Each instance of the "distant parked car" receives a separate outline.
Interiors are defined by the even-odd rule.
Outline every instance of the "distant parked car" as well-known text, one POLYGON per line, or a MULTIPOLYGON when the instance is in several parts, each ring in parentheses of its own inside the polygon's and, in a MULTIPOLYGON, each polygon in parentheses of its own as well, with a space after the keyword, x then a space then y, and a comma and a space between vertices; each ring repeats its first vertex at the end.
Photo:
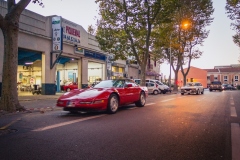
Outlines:
POLYGON ((148 92, 149 94, 153 94, 156 95, 160 93, 158 92, 160 92, 158 88, 158 84, 157 84, 153 82, 148 82, 147 81, 146 86, 148 88, 148 92))
POLYGON ((181 95, 188 94, 195 94, 199 95, 200 94, 204 94, 204 89, 201 83, 199 82, 190 82, 185 85, 186 86, 181 87, 181 95))
POLYGON ((214 90, 216 91, 217 90, 222 91, 223 90, 222 85, 223 84, 219 81, 215 81, 211 82, 211 83, 209 87, 209 90, 210 92, 214 90))
MULTIPOLYGON (((158 87, 159 93, 163 93, 164 94, 168 92, 172 92, 171 91, 170 87, 169 87, 166 85, 162 83, 158 80, 150 79, 146 79, 146 82, 156 83, 158 87)), ((134 79, 135 83, 140 84, 141 82, 141 80, 139 79, 134 79)))
POLYGON ((223 90, 236 90, 237 88, 229 84, 223 84, 222 87, 223 90))
POLYGON ((74 82, 67 84, 62 86, 61 88, 63 91, 67 91, 68 92, 74 89, 78 89, 78 84, 74 82))

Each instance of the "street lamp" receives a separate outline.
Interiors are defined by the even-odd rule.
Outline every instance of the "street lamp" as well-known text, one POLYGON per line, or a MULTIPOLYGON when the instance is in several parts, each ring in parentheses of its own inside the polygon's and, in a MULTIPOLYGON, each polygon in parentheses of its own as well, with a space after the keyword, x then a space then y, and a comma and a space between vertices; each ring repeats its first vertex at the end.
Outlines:
MULTIPOLYGON (((169 82, 169 87, 171 87, 171 62, 172 64, 171 57, 172 57, 171 48, 172 34, 174 32, 171 32, 170 37, 170 53, 169 53, 170 55, 169 59, 170 67, 169 82)), ((190 25, 190 22, 188 20, 184 20, 183 22, 182 20, 181 26, 178 26, 178 29, 180 27, 184 29, 188 29, 190 25)))

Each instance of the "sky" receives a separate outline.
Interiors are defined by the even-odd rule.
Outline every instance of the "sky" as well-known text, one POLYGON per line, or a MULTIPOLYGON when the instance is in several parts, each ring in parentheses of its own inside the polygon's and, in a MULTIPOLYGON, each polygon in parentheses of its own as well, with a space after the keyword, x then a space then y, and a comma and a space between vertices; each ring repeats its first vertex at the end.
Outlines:
MULTIPOLYGON (((234 43, 232 37, 235 33, 230 27, 231 21, 225 13, 225 6, 226 0, 213 0, 213 6, 215 10, 212 16, 214 19, 210 26, 206 28, 210 31, 208 38, 204 41, 203 45, 198 48, 203 51, 203 55, 198 59, 192 60, 191 66, 203 69, 212 69, 216 66, 235 64, 239 64, 238 59, 240 56, 240 50, 234 43)), ((97 20, 98 14, 98 4, 96 4, 94 0, 43 0, 44 8, 32 3, 29 4, 26 9, 33 11, 44 16, 57 15, 80 25, 81 25, 86 31, 89 25, 95 26, 97 20)), ((163 63, 160 68, 160 72, 164 77, 168 77, 170 68, 168 63, 163 63)))

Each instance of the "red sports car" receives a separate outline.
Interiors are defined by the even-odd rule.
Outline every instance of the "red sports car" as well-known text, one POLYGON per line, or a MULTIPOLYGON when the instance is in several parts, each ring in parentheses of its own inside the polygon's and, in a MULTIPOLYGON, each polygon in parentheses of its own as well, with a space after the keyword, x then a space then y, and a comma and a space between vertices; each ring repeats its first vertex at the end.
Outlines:
POLYGON ((68 92, 59 97, 57 101, 57 107, 63 107, 64 112, 65 111, 75 112, 80 111, 106 111, 111 114, 116 113, 119 107, 125 105, 135 103, 135 105, 139 107, 143 107, 146 102, 146 98, 148 95, 148 91, 147 87, 137 85, 136 83, 129 79, 116 79, 114 80, 104 80, 97 84, 93 87, 86 89, 75 89, 68 92))
POLYGON ((66 85, 64 85, 60 88, 64 91, 70 92, 69 91, 74 89, 78 89, 78 84, 74 82, 71 83, 66 85))

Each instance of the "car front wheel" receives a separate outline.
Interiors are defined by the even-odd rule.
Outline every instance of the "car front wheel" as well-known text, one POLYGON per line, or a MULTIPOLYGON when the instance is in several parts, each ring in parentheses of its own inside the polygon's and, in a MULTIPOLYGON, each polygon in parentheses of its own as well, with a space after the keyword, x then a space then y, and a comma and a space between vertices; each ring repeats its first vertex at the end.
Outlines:
POLYGON ((157 89, 156 91, 155 89, 153 92, 154 95, 157 95, 158 93, 157 89))
POLYGON ((143 91, 142 93, 141 91, 139 99, 136 103, 135 101, 135 105, 138 107, 143 107, 145 105, 146 101, 146 97, 143 91))
POLYGON ((108 113, 113 114, 117 112, 119 106, 119 102, 118 98, 116 94, 111 94, 108 100, 108 104, 107 109, 108 113))

